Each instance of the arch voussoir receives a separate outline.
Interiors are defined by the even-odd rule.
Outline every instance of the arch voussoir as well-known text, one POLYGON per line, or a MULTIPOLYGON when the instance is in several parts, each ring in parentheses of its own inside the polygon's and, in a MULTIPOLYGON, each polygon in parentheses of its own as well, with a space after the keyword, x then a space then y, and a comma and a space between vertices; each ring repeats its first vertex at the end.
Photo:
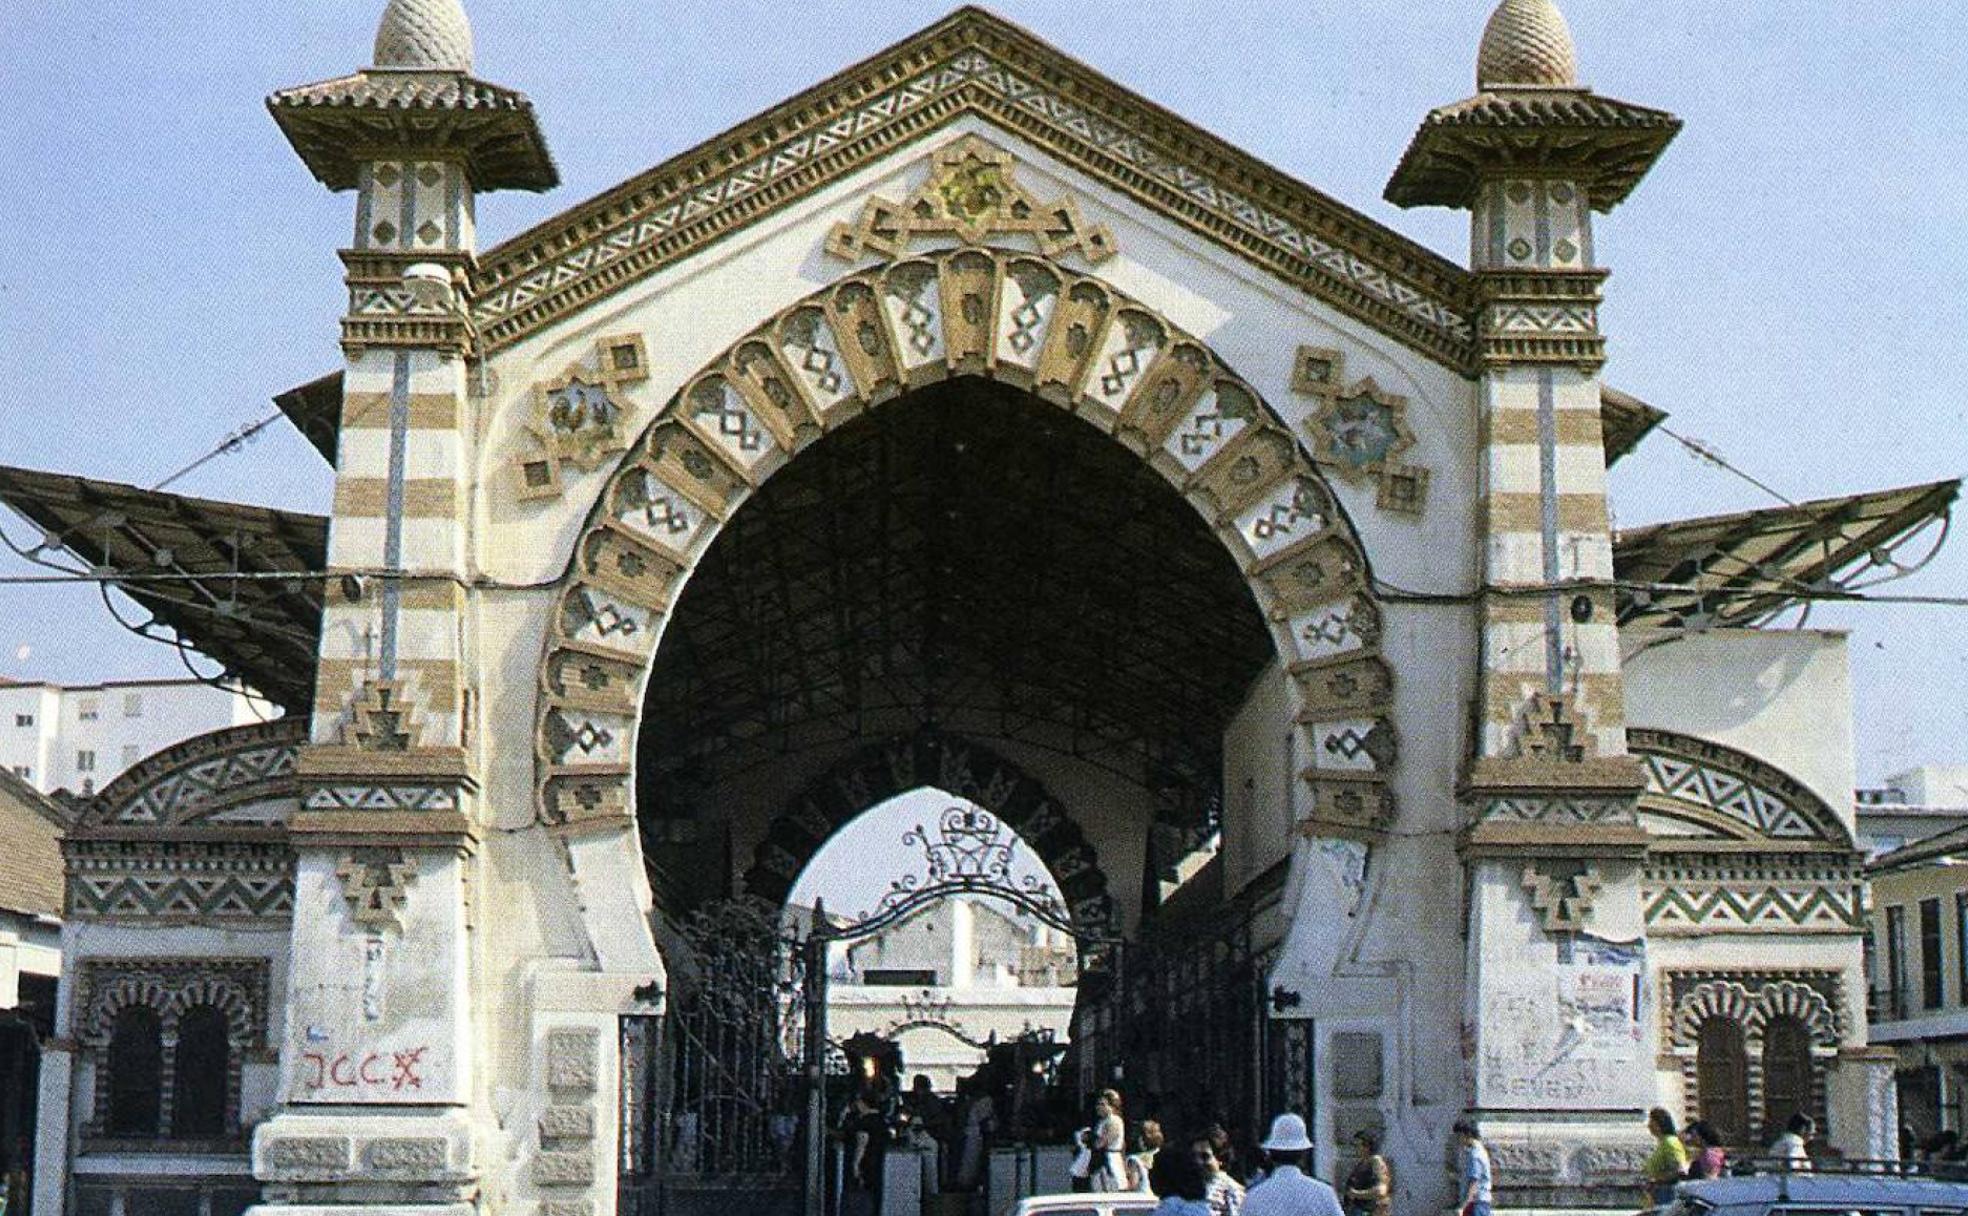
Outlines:
POLYGON ((1108 283, 1032 254, 969 246, 867 267, 768 318, 686 382, 627 452, 580 536, 542 659, 536 739, 539 821, 562 832, 616 825, 634 817, 630 793, 640 702, 666 614, 717 530, 761 483, 816 439, 859 414, 922 386, 962 376, 987 376, 1024 389, 1106 432, 1151 466, 1207 520, 1238 564, 1268 617, 1295 692, 1311 831, 1372 839, 1388 828, 1395 810, 1388 779, 1395 759, 1391 671, 1379 655, 1380 621, 1364 551, 1303 441, 1205 343, 1108 283))

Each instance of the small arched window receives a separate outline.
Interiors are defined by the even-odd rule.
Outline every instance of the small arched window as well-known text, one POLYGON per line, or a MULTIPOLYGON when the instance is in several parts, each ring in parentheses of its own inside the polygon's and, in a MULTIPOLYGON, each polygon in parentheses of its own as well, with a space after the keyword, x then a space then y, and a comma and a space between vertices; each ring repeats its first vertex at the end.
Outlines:
POLYGON ((1749 1143, 1748 1058, 1742 1026, 1733 1020, 1722 1017, 1708 1017, 1701 1022, 1697 1037, 1696 1080, 1700 1117, 1711 1125, 1727 1145, 1742 1146, 1749 1143))
POLYGON ((162 1060, 161 1022, 155 1010, 134 1004, 118 1011, 106 1055, 107 1072, 105 1130, 111 1135, 146 1138, 160 1135, 162 1060))
POLYGON ((1764 1091, 1764 1131, 1766 1140, 1781 1134, 1792 1116, 1799 1113, 1813 1114, 1812 1088, 1811 1035, 1809 1027, 1795 1017, 1782 1016, 1771 1019, 1765 1029, 1762 1056, 1764 1091))
POLYGON ((175 1137, 212 1137, 224 1135, 227 1126, 226 1111, 230 1069, 228 1023, 223 1011, 211 1005, 196 1005, 186 1011, 179 1021, 174 1063, 172 1129, 175 1137))

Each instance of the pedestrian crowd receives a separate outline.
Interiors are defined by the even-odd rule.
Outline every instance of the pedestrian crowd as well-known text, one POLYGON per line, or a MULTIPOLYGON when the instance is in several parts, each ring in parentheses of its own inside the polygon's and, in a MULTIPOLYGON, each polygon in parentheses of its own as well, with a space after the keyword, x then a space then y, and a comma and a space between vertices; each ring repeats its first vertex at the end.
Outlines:
MULTIPOLYGON (((1394 1172, 1381 1150, 1379 1131, 1364 1128, 1350 1138, 1353 1155, 1336 1189, 1306 1171, 1313 1146, 1303 1117, 1291 1112, 1277 1115, 1247 1168, 1227 1129, 1214 1122, 1170 1142, 1159 1119, 1129 1120, 1122 1093, 1108 1088, 1093 1096, 1082 1124, 1073 1134, 1072 1190, 1090 1192, 1133 1192, 1158 1198, 1152 1216, 1393 1216, 1394 1172)), ((1700 1117, 1681 1127, 1665 1108, 1653 1108, 1645 1121, 1653 1143, 1637 1178, 1654 1208, 1674 1203, 1679 1183, 1724 1177, 1731 1169, 1722 1134, 1700 1117)), ((978 1092, 955 1118, 919 1076, 914 1090, 900 1101, 901 1122, 926 1144, 950 1135, 960 1147, 950 1170, 952 1189, 971 1190, 982 1182, 983 1156, 995 1129, 994 1104, 978 1092)), ((1454 1123, 1458 1216, 1492 1216, 1495 1182, 1489 1151, 1473 1118, 1454 1123)), ((882 1120, 873 1088, 851 1103, 838 1124, 847 1148, 849 1177, 862 1176, 869 1191, 876 1188, 869 1158, 882 1120)), ((1811 1168, 1809 1141, 1817 1134, 1814 1119, 1802 1113, 1790 1116, 1783 1133, 1768 1148, 1764 1159, 1798 1171, 1811 1168)), ((943 1188, 928 1178, 925 1193, 943 1188)))

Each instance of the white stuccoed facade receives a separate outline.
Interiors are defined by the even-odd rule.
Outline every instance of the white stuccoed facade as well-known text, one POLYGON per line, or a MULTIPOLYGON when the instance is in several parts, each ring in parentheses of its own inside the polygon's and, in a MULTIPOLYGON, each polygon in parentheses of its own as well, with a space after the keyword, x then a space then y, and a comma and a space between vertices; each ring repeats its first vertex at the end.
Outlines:
MULTIPOLYGON (((1382 1125, 1408 1209, 1442 1207, 1447 1129, 1464 1112, 1484 1123, 1506 1206, 1627 1202, 1651 1104, 1691 1115, 1734 1100, 1749 1144, 1794 1100, 1819 1113, 1828 1145, 1855 1156, 1891 1155, 1890 1066, 1865 1046, 1846 655, 1835 634, 1729 631, 1648 647, 1617 629, 1605 506, 1592 204, 1621 199, 1672 134, 1672 119, 1552 81, 1492 77, 1483 96, 1432 115, 1394 183, 1404 202, 1474 208, 1472 273, 1218 147, 989 15, 966 9, 808 100, 742 127, 724 152, 650 179, 551 233, 479 255, 470 214, 474 192, 553 181, 524 99, 460 73, 470 48, 277 95, 274 112, 318 178, 356 194, 343 422, 329 594, 313 720, 219 732, 150 759, 92 802, 74 836, 63 1039, 44 1068, 41 1216, 197 1177, 215 1211, 255 1188, 264 1216, 430 1212, 602 1216, 617 1209, 620 1018, 658 1013, 671 992, 644 849, 635 816, 639 712, 675 598, 747 497, 849 418, 947 380, 984 375, 1079 415, 1187 498, 1242 573, 1277 648, 1223 731, 1221 913, 1247 928, 1260 1105, 1304 1109, 1327 1166, 1355 1125, 1382 1125), (207 999, 238 1013, 231 1137, 172 1155, 120 1143, 100 1126, 119 1009, 157 1003, 168 1067, 178 1011, 207 999), (1583 133, 1533 174, 1477 138, 1553 104, 1583 133), (1701 1090, 1728 1034, 1750 1058, 1740 1096, 1701 1090), (204 870, 157 843, 173 839, 215 851, 204 870), (1764 1092, 1762 1075, 1801 1078, 1798 1094, 1764 1092), (1775 1058, 1796 1028, 1804 1059, 1775 1058)), ((899 722, 873 759, 801 753, 720 786, 716 825, 727 886, 778 899, 840 819, 922 783, 980 802, 1032 838, 1081 923, 1140 930, 1148 792, 1087 762, 951 715, 899 722), (800 800, 819 781, 860 803, 800 800)), ((456 2, 394 0, 384 23, 459 21, 456 2)), ((1549 5, 1505 0, 1513 22, 1549 5)))

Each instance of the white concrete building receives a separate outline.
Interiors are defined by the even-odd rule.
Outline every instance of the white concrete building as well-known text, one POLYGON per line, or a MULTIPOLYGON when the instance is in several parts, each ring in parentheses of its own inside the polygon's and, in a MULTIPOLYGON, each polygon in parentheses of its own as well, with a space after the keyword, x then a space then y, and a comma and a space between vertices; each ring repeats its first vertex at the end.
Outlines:
POLYGON ((1860 824, 1875 824, 1867 875, 1870 881, 1868 972, 1874 1043, 1891 1048, 1897 1055, 1897 1086, 1903 1122, 1923 1141, 1941 1131, 1968 1133, 1968 768, 1926 766, 1890 779, 1883 791, 1861 791, 1860 824))
POLYGON ((66 790, 83 795, 92 794, 141 759, 185 738, 277 717, 281 709, 246 693, 220 688, 195 679, 107 681, 99 684, 67 685, 0 678, 0 767, 43 792, 66 790))
POLYGON ((905 1083, 926 1074, 939 1093, 953 1093, 958 1078, 972 1073, 985 1061, 986 1045, 1038 1032, 1066 1043, 1076 997, 1078 952, 1070 938, 1033 918, 988 899, 955 897, 920 909, 866 939, 838 945, 832 953, 828 991, 830 1036, 840 1041, 865 1032, 895 1041, 903 1051, 905 1083))
MULTIPOLYGON (((1794 1109, 1818 1113, 1829 1152, 1893 1153, 1892 1057, 1868 1046, 1847 652, 1839 634, 1760 626, 1945 514, 1955 482, 1613 532, 1605 473, 1662 415, 1601 383, 1599 215, 1626 201, 1680 128, 1674 116, 1584 89, 1567 29, 1551 0, 1501 0, 1477 46, 1477 94, 1428 113, 1386 188, 1394 203, 1471 211, 1470 249, 1446 258, 1259 162, 990 14, 969 8, 505 245, 479 249, 475 196, 557 181, 529 101, 472 75, 472 36, 459 0, 389 0, 367 70, 275 94, 272 114, 314 176, 353 197, 342 371, 280 397, 337 471, 333 515, 312 519, 0 469, 0 493, 56 536, 117 503, 123 569, 194 560, 200 536, 253 532, 267 570, 217 614, 178 602, 178 625, 292 710, 291 718, 200 735, 143 761, 86 802, 70 838, 62 1032, 46 1056, 37 1216, 167 1202, 275 1216, 729 1211, 733 1186, 792 1205, 818 1189, 792 1138, 829 1122, 785 1000, 808 980, 775 928, 795 878, 840 825, 892 796, 929 784, 991 811, 1045 862, 1092 964, 1075 989, 1069 1085, 1122 1085, 1131 1108, 1257 1133, 1279 1108, 1304 1112, 1325 1165, 1361 1123, 1382 1126, 1408 1211, 1450 1202, 1441 1154, 1456 1117, 1480 1119, 1505 1207, 1631 1206, 1651 1105, 1706 1115, 1750 1146, 1794 1109), (680 920, 764 928, 671 952, 680 920), (1159 883, 1218 832, 1221 849, 1164 903, 1159 883)), ((934 840, 952 873, 992 874, 961 815, 934 840)))
POLYGON ((1968 824, 1968 765, 1927 765, 1887 777, 1882 785, 1857 790, 1857 820, 1863 846, 1871 859, 1968 824))

